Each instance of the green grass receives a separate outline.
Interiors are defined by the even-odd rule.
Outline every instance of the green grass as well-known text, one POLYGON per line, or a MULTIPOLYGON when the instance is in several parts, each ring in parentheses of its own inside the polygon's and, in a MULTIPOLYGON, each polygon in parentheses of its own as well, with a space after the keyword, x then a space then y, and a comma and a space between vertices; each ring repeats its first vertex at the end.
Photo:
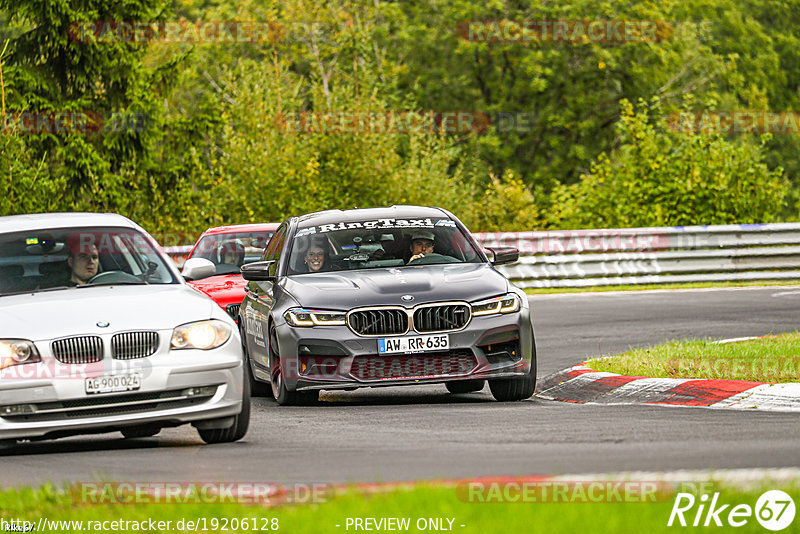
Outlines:
POLYGON ((701 378, 743 380, 775 383, 800 381, 800 333, 796 332, 762 339, 715 345, 711 340, 675 341, 643 349, 635 349, 619 355, 589 360, 588 366, 597 371, 639 376, 674 378, 701 378))
POLYGON ((793 286, 800 285, 800 282, 786 281, 787 280, 780 281, 776 280, 772 281, 766 280, 767 281, 735 282, 702 282, 675 284, 656 284, 628 285, 597 286, 577 288, 527 288, 523 290, 530 295, 541 294, 573 293, 588 292, 633 291, 637 291, 663 289, 685 289, 737 287, 746 287, 793 286))
MULTIPOLYGON (((673 532, 681 527, 666 527, 677 494, 672 487, 656 496, 655 502, 574 502, 537 502, 491 503, 468 502, 466 490, 432 485, 423 485, 369 494, 357 489, 319 504, 273 507, 249 506, 233 504, 85 504, 52 487, 14 489, 0 492, 0 516, 6 520, 16 518, 37 523, 39 519, 85 521, 171 521, 165 532, 181 532, 176 527, 176 521, 206 518, 207 531, 223 532, 220 528, 212 529, 212 518, 217 520, 218 528, 227 517, 229 532, 268 532, 260 527, 279 525, 278 532, 295 533, 332 533, 363 532, 347 526, 347 518, 410 518, 409 532, 420 532, 415 523, 421 518, 453 518, 453 533, 545 533, 549 534, 583 532, 673 532), (248 520, 248 528, 230 529, 232 518, 248 520), (254 520, 258 528, 251 527, 254 520)), ((754 507, 759 496, 766 490, 781 489, 789 493, 796 503, 800 503, 800 480, 788 483, 768 484, 755 488, 735 489, 712 485, 702 491, 711 496, 716 490, 720 492, 718 503, 745 504, 754 507)), ((765 532, 752 516, 738 532, 765 532)), ((131 532, 137 529, 118 525, 117 532, 131 532)), ((686 517, 691 522, 697 509, 696 505, 686 517)), ((69 532, 80 530, 61 528, 50 532, 69 532)), ((139 531, 152 531, 146 526, 139 531)), ((195 531, 184 526, 183 531, 195 531)))

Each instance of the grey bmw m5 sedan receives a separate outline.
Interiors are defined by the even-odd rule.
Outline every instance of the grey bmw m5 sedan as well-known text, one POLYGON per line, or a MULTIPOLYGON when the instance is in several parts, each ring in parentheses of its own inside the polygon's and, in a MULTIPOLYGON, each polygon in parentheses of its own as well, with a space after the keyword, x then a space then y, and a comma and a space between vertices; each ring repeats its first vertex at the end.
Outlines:
POLYGON ((356 388, 444 383, 451 394, 480 391, 487 380, 494 398, 503 402, 528 398, 534 393, 536 377, 536 352, 528 302, 524 294, 493 267, 518 260, 517 249, 482 250, 461 222, 446 210, 431 207, 397 206, 384 208, 324 211, 291 218, 282 223, 265 251, 261 261, 242 266, 242 275, 248 282, 240 310, 239 327, 250 369, 251 388, 255 393, 272 394, 280 405, 316 401, 320 390, 347 390, 356 388))

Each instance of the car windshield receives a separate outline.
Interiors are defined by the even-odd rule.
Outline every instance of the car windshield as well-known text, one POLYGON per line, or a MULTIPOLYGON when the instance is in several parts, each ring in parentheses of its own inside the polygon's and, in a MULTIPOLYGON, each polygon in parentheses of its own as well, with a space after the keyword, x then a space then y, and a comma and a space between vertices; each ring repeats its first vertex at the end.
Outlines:
POLYGON ((80 228, 31 230, 0 235, 0 295, 102 285, 127 284, 165 284, 178 283, 162 257, 153 247, 151 239, 143 233, 127 228, 109 228, 88 227, 80 228))
POLYGON ((347 270, 455 263, 474 263, 484 261, 473 244, 451 218, 425 218, 421 219, 385 219, 343 222, 336 224, 300 227, 295 236, 290 253, 289 274, 301 274, 347 270))
POLYGON ((274 231, 251 231, 249 232, 222 233, 203 236, 197 243, 190 258, 202 258, 210 260, 216 267, 216 274, 231 274, 239 273, 241 265, 259 261, 274 231))

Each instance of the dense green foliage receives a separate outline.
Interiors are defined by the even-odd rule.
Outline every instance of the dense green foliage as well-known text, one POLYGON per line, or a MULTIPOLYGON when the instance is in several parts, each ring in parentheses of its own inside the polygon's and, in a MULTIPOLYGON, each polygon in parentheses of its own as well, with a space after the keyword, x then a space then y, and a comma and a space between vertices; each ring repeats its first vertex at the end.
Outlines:
POLYGON ((421 3, 341 0, 324 4, 310 1, 138 0, 110 3, 99 0, 0 0, 4 134, 0 141, 1 214, 64 210, 104 210, 124 213, 154 232, 186 231, 190 236, 214 224, 277 220, 312 210, 406 203, 443 206, 458 214, 472 230, 520 230, 550 228, 796 221, 800 204, 800 143, 797 135, 711 135, 669 131, 664 118, 677 110, 800 109, 800 5, 799 1, 743 0, 640 3, 627 1, 554 3, 535 1, 421 3), (465 38, 464 25, 470 20, 621 20, 660 21, 658 41, 601 42, 588 39, 571 41, 482 42, 465 38), (257 42, 128 42, 76 37, 75 28, 88 21, 175 21, 269 21, 275 37, 257 42), (327 115, 426 111, 479 111, 495 119, 488 128, 461 133, 389 129, 383 132, 320 130, 327 115), (22 132, 13 121, 22 112, 90 112, 103 126, 88 131, 22 132), (297 116, 317 121, 297 125, 297 116))
POLYGON ((780 169, 771 172, 762 161, 761 149, 757 145, 727 142, 719 135, 677 133, 669 130, 658 112, 659 107, 642 104, 637 114, 627 101, 623 101, 621 119, 617 125, 621 145, 609 155, 601 154, 593 164, 590 173, 583 175, 577 184, 557 186, 553 194, 554 201, 550 217, 554 226, 569 228, 585 228, 591 225, 608 228, 619 228, 695 224, 699 221, 712 221, 719 224, 754 223, 775 219, 780 211, 785 192, 780 169))

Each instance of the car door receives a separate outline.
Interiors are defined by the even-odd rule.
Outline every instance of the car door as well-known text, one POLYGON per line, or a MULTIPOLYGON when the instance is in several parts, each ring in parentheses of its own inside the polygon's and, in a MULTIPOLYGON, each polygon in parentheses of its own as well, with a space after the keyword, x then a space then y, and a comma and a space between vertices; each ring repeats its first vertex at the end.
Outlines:
MULTIPOLYGON (((266 374, 268 367, 268 353, 269 319, 271 311, 275 304, 275 290, 274 283, 269 281, 248 281, 246 288, 246 295, 243 303, 244 333, 251 361, 255 364, 255 370, 259 370, 266 374)), ((262 261, 274 261, 270 271, 270 275, 277 275, 282 252, 285 246, 288 224, 284 223, 279 228, 270 241, 264 253, 262 261)), ((265 379, 258 372, 259 378, 265 379)))

